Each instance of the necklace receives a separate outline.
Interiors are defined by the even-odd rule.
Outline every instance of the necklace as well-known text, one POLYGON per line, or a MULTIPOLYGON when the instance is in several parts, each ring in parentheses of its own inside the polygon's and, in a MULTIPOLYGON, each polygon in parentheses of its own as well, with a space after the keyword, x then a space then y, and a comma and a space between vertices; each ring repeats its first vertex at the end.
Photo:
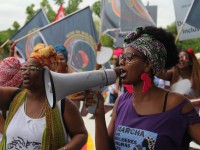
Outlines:
POLYGON ((46 110, 45 106, 47 105, 45 105, 46 103, 45 101, 40 112, 38 116, 38 118, 42 118, 46 110))
MULTIPOLYGON (((38 117, 36 118, 42 118, 45 112, 46 108, 45 109, 46 104, 45 106, 46 102, 45 100, 43 103, 43 105, 39 113, 38 112, 38 117)), ((26 116, 27 114, 27 105, 26 107, 27 103, 26 105, 27 101, 27 97, 24 104, 24 109, 26 116)))

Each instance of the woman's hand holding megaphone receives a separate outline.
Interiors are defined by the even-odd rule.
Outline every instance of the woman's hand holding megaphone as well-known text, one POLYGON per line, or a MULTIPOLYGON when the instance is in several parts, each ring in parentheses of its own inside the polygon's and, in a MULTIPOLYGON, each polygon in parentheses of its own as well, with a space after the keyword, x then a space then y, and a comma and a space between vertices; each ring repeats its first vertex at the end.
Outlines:
POLYGON ((84 92, 79 92, 72 94, 71 94, 66 97, 74 101, 84 101, 85 99, 85 92, 83 91, 84 92))
POLYGON ((85 94, 85 105, 88 109, 88 113, 89 112, 95 115, 95 116, 102 113, 105 114, 104 109, 104 99, 102 95, 99 91, 86 91, 85 94))

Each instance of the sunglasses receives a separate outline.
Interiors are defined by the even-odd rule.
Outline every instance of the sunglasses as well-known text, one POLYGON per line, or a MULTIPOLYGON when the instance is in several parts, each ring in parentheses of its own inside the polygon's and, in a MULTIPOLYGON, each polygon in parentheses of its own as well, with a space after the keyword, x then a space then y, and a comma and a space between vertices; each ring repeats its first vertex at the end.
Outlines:
POLYGON ((128 53, 124 53, 126 54, 121 54, 119 57, 119 61, 121 61, 130 62, 134 57, 145 58, 147 58, 142 54, 128 53))
POLYGON ((27 71, 27 70, 32 72, 36 72, 36 71, 40 70, 40 68, 35 66, 31 66, 27 67, 22 67, 19 69, 23 72, 27 71))

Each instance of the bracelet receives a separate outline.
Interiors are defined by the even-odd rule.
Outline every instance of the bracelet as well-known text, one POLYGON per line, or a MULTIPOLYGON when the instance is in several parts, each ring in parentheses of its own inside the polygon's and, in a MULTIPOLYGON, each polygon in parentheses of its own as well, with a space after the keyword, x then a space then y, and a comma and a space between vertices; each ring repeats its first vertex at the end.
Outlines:
POLYGON ((63 150, 67 150, 67 148, 65 146, 61 149, 63 150))

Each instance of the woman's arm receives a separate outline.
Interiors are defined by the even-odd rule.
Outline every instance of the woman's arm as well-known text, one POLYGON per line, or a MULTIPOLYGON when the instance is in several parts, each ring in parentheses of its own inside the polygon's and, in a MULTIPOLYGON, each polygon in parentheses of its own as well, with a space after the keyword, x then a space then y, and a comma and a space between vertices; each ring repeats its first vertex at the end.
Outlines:
POLYGON ((188 133, 192 139, 193 140, 198 144, 200 144, 200 117, 198 113, 196 111, 192 103, 188 103, 183 107, 182 112, 184 114, 186 114, 187 112, 187 118, 191 118, 187 120, 189 120, 189 122, 191 122, 188 127, 188 133), (188 112, 189 112, 191 113, 188 114, 188 112))
POLYGON ((1 113, 0 115, 0 133, 3 134, 5 121, 1 113))
POLYGON ((1 96, 0 101, 0 110, 7 110, 8 109, 11 102, 11 98, 15 93, 18 89, 19 88, 11 87, 0 87, 0 98, 1 96))
POLYGON ((165 70, 165 69, 162 71, 157 74, 156 73, 156 77, 157 77, 164 80, 171 81, 172 79, 173 74, 173 70, 165 70))
POLYGON ((9 57, 14 57, 14 53, 15 47, 17 43, 18 42, 12 41, 9 45, 9 57))
POLYGON ((188 103, 184 108, 182 111, 183 113, 187 113, 188 112, 192 109, 195 111, 191 114, 187 114, 191 116, 187 116, 190 117, 190 120, 193 120, 193 123, 190 124, 188 128, 188 132, 193 141, 194 141, 198 144, 200 145, 200 117, 198 113, 196 112, 194 107, 192 103, 188 103))
MULTIPOLYGON (((105 119, 104 102, 103 96, 100 94, 98 94, 98 100, 99 98, 98 106, 95 113, 95 136, 96 150, 113 150, 114 148, 113 136, 114 132, 114 127, 116 115, 116 110, 114 105, 114 107, 112 115, 112 118, 109 124, 108 130, 107 128, 105 119)), ((115 104, 116 105, 117 101, 115 104)))
POLYGON ((189 133, 191 137, 196 143, 200 145, 200 123, 195 123, 197 124, 190 125, 189 128, 189 133))
POLYGON ((88 134, 84 124, 83 120, 79 111, 75 105, 71 100, 67 99, 65 101, 64 119, 64 123, 66 131, 66 132, 70 134, 71 140, 68 144, 67 144, 64 146, 68 149, 66 150, 80 150, 84 145, 87 141, 88 134))

